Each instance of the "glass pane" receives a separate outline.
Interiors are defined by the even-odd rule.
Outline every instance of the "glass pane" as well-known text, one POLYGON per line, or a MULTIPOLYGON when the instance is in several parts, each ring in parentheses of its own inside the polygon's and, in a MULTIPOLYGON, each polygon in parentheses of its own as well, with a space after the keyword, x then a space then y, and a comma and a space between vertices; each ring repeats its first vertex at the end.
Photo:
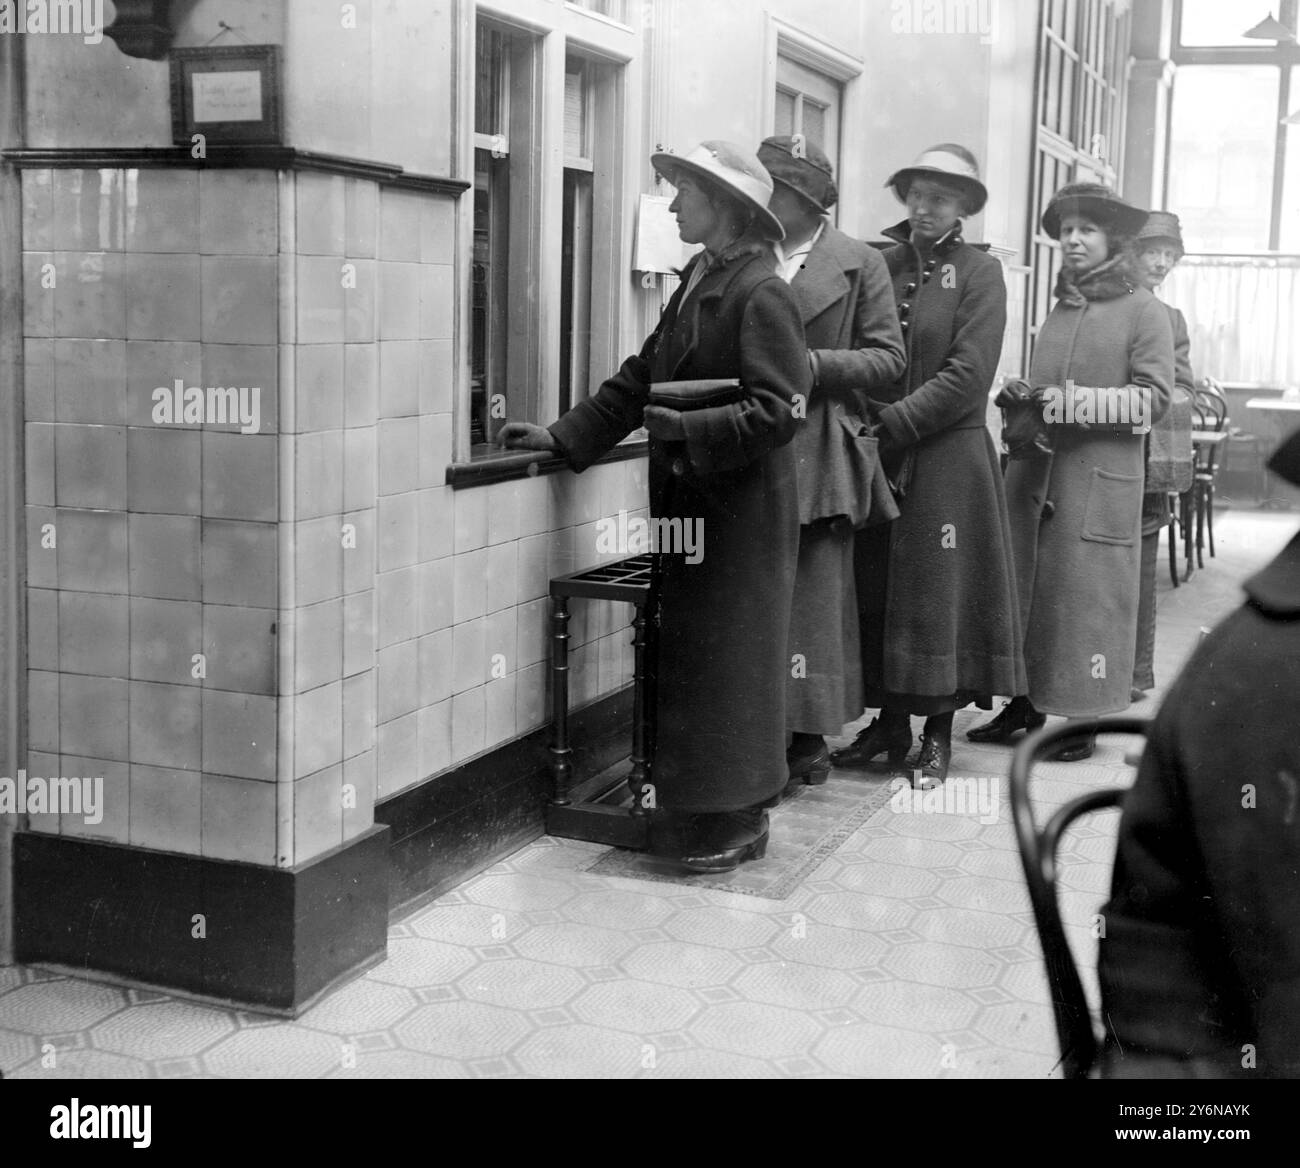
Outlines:
POLYGON ((564 155, 569 158, 585 158, 589 157, 587 129, 587 91, 585 66, 580 62, 571 61, 566 65, 564 115, 564 155))
POLYGON ((1286 149, 1286 164, 1281 213, 1279 249, 1300 254, 1300 65, 1291 69, 1289 97, 1290 115, 1297 119, 1287 127, 1286 149))
POLYGON ((475 132, 492 135, 504 133, 502 102, 504 61, 507 48, 507 38, 503 33, 479 25, 476 50, 475 132))
POLYGON ((493 158, 491 150, 475 150, 474 221, 471 304, 471 444, 478 444, 490 440, 493 426, 489 418, 489 395, 505 392, 505 344, 504 315, 506 304, 509 158, 493 158))
POLYGON ((774 134, 779 135, 792 135, 795 131, 795 108, 796 96, 778 87, 776 94, 774 134))
POLYGON ((1276 131, 1279 71, 1271 66, 1214 66, 1182 66, 1174 79, 1168 208, 1180 215, 1188 251, 1254 251, 1268 248, 1276 131))
POLYGON ((1061 51, 1055 43, 1048 41, 1047 46, 1047 73, 1045 85, 1046 97, 1046 107, 1044 111, 1043 124, 1055 132, 1060 133, 1060 96, 1061 74, 1060 63, 1061 51))
POLYGON ((805 97, 802 104, 802 121, 801 130, 809 143, 825 151, 826 125, 826 108, 805 97))
POLYGON ((582 171, 564 170, 561 296, 560 413, 567 411, 573 403, 587 394, 590 350, 590 320, 592 176, 582 171))
POLYGON ((1222 0, 1182 0, 1182 22, 1180 42, 1186 46, 1238 45, 1266 47, 1273 42, 1245 37, 1241 35, 1269 15, 1277 16, 1278 4, 1272 0, 1251 0, 1247 4, 1226 3, 1222 0))

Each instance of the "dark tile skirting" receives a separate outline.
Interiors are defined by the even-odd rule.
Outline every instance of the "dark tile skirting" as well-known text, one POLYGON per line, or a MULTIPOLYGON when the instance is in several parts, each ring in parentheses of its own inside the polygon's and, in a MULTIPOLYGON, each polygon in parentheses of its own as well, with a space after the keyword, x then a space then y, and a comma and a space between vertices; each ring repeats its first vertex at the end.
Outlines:
MULTIPOLYGON (((279 869, 28 831, 15 835, 13 856, 15 959, 22 964, 43 963, 292 1015, 302 1011, 327 988, 385 957, 389 912, 406 910, 435 897, 543 834, 544 806, 551 791, 545 727, 377 804, 374 826, 351 842, 295 868, 279 869)), ((575 782, 596 774, 628 754, 632 705, 631 686, 570 715, 575 782)))

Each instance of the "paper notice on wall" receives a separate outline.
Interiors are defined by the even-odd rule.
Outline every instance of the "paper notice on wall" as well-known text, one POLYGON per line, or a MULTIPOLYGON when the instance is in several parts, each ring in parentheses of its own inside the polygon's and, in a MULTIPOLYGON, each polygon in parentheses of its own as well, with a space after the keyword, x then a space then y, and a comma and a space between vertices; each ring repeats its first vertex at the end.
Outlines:
POLYGON ((262 74, 256 70, 223 72, 197 72, 192 74, 192 109, 194 123, 253 121, 262 119, 262 74))
POLYGON ((668 209, 672 201, 670 197, 642 194, 639 201, 633 269, 642 272, 669 273, 681 268, 696 249, 682 244, 675 217, 668 209))

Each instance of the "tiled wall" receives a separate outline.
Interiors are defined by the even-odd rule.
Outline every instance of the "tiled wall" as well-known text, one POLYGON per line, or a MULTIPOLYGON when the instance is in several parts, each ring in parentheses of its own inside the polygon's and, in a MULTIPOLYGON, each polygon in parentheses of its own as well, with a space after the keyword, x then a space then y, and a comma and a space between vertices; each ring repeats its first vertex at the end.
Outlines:
MULTIPOLYGON (((452 450, 455 201, 336 175, 166 169, 25 171, 24 209, 29 585, 29 774, 103 775, 107 811, 96 827, 75 816, 31 816, 31 827, 258 864, 301 864, 369 827, 375 801, 545 723, 549 577, 615 557, 597 551, 597 519, 645 510, 645 463, 632 462, 454 492, 444 481, 452 450), (260 432, 243 435, 236 425, 156 426, 152 392, 181 378, 185 385, 261 387, 260 432), (194 654, 204 654, 207 675, 194 677, 194 654)), ((630 612, 624 605, 574 603, 572 705, 612 692, 631 679, 630 612)))
POLYGON ((32 828, 233 859, 276 862, 277 374, 277 177, 268 173, 68 169, 23 172, 28 554, 29 773, 104 778, 104 818, 93 827, 75 815, 31 817, 32 828), (186 386, 261 386, 261 433, 240 435, 236 424, 195 427, 154 425, 152 391, 181 378, 186 386), (194 667, 197 653, 206 657, 206 676, 194 667))

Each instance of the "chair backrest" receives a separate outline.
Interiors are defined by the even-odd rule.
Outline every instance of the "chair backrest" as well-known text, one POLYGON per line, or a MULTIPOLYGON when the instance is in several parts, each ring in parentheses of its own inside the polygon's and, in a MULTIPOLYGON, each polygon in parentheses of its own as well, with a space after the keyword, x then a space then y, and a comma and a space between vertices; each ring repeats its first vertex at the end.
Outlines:
POLYGON ((1056 853, 1062 835, 1071 822, 1088 812, 1121 806, 1126 789, 1111 788, 1088 793, 1061 807, 1040 830, 1035 823, 1028 785, 1033 764, 1065 739, 1077 739, 1081 733, 1146 735, 1150 722, 1141 718, 1118 716, 1086 721, 1072 721, 1039 730, 1020 743, 1013 756, 1010 774, 1010 791, 1013 819, 1023 868, 1043 952, 1061 1055, 1063 1075, 1069 1079, 1086 1078, 1097 1056, 1098 1046, 1084 989, 1071 952, 1060 914, 1056 891, 1056 853))

